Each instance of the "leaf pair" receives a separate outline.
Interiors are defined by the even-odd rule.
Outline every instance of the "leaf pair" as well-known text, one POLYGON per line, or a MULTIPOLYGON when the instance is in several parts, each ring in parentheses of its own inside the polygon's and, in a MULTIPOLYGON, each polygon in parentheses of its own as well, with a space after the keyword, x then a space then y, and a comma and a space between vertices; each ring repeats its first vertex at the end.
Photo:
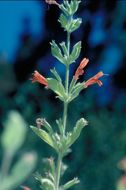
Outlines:
POLYGON ((51 49, 52 55, 56 58, 62 63, 66 65, 70 65, 71 63, 75 62, 75 60, 79 57, 81 49, 81 43, 80 41, 73 46, 73 49, 70 55, 69 54, 67 48, 65 44, 65 42, 60 43, 60 45, 62 49, 61 51, 60 47, 54 42, 56 41, 52 41, 51 44, 51 49))
POLYGON ((76 82, 74 78, 73 76, 73 78, 70 85, 69 92, 69 102, 70 102, 78 96, 81 91, 82 91, 84 87, 83 83, 79 83, 79 81, 76 85, 76 82))
POLYGON ((79 4, 81 1, 77 0, 78 1, 74 0, 71 0, 70 4, 68 0, 64 0, 66 1, 63 1, 63 5, 62 3, 60 7, 61 9, 67 16, 71 16, 72 15, 78 10, 79 4))
MULTIPOLYGON (((64 136, 59 135, 58 133, 52 132, 52 134, 49 133, 44 130, 36 128, 37 127, 31 126, 31 128, 35 133, 36 134, 44 141, 57 151, 59 153, 63 156, 65 156, 65 155, 69 150, 69 149, 71 146, 78 138, 79 137, 82 130, 87 124, 87 121, 83 118, 81 118, 81 119, 77 121, 76 125, 73 129, 73 131, 69 132, 64 136)), ((59 122, 59 127, 62 128, 62 125, 61 127, 59 122)))
POLYGON ((59 21, 62 27, 63 29, 64 27, 64 31, 66 31, 70 33, 71 33, 79 28, 82 22, 82 19, 80 18, 75 19, 71 18, 70 20, 63 14, 61 14, 58 21, 59 21))
POLYGON ((37 181, 38 180, 41 184, 41 186, 43 190, 55 190, 55 169, 56 171, 54 160, 53 158, 49 158, 47 159, 43 159, 44 165, 45 174, 46 175, 42 176, 38 173, 37 173, 34 175, 37 181))
POLYGON ((59 96, 57 96, 61 101, 65 101, 67 98, 67 97, 64 86, 63 87, 62 81, 59 75, 55 69, 56 68, 52 69, 51 71, 53 74, 55 78, 56 79, 52 78, 47 78, 48 83, 48 87, 55 93, 59 96))

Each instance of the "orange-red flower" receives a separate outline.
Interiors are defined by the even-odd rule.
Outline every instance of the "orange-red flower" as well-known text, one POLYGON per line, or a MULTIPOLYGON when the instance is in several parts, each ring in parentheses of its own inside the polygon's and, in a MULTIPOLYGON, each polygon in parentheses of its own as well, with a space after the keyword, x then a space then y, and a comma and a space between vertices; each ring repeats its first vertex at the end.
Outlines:
POLYGON ((25 186, 21 186, 22 189, 25 190, 32 190, 30 188, 25 186))
POLYGON ((34 71, 32 80, 33 84, 34 82, 38 82, 46 86, 48 86, 48 83, 45 77, 41 75, 38 71, 34 71))
POLYGON ((103 84, 99 79, 100 78, 105 74, 101 71, 99 72, 94 76, 92 77, 84 83, 84 87, 86 88, 91 85, 96 83, 100 86, 104 85, 103 84))
POLYGON ((61 6, 54 0, 45 0, 46 3, 50 4, 54 4, 58 6, 61 6))
POLYGON ((79 76, 82 75, 83 75, 84 71, 83 69, 85 68, 89 61, 89 59, 85 58, 81 61, 81 62, 75 73, 74 78, 76 80, 78 80, 79 76))

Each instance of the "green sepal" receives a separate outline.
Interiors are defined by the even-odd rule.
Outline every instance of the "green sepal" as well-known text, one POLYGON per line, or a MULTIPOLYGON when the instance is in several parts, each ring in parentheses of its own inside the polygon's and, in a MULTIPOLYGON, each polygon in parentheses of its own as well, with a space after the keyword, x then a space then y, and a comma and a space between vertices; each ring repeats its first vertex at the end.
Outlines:
POLYGON ((57 44, 56 44, 54 40, 50 43, 51 45, 51 51, 53 56, 58 59, 61 63, 65 64, 66 63, 61 51, 57 44))
POLYGON ((54 184, 50 179, 46 178, 41 178, 41 181, 40 181, 43 189, 46 190, 55 190, 55 188, 54 184))
POLYGON ((73 47, 73 49, 69 57, 69 60, 67 60, 71 63, 75 62, 75 60, 79 57, 81 50, 81 41, 77 42, 73 47))
POLYGON ((57 94, 60 100, 64 101, 66 99, 66 95, 65 90, 63 84, 55 79, 51 78, 47 78, 48 86, 49 88, 57 94))
POLYGON ((29 127, 34 131, 34 133, 37 135, 44 141, 48 144, 55 149, 56 149, 56 148, 50 135, 45 131, 36 127, 32 126, 29 127))
POLYGON ((79 182, 78 178, 75 178, 69 181, 65 184, 63 186, 63 190, 66 190, 79 183, 80 181, 79 182))
POLYGON ((82 130, 88 123, 87 122, 84 118, 82 118, 78 120, 75 127, 74 128, 72 132, 67 133, 66 139, 67 137, 67 143, 66 143, 69 148, 78 138, 79 137, 82 130))
POLYGON ((42 118, 42 126, 46 128, 45 129, 51 134, 53 133, 53 130, 51 126, 46 120, 45 118, 42 118))

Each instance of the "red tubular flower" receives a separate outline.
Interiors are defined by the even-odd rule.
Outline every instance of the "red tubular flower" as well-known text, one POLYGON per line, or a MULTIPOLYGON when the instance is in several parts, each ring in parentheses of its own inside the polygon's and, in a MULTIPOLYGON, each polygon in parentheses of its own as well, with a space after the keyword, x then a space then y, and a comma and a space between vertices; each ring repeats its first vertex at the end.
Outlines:
POLYGON ((31 190, 31 189, 25 186, 21 186, 22 189, 25 190, 31 190))
POLYGON ((94 76, 90 78, 90 79, 85 82, 84 87, 86 88, 91 85, 96 83, 100 86, 104 85, 103 84, 99 79, 100 78, 105 74, 101 71, 99 72, 94 76))
POLYGON ((82 75, 83 75, 84 71, 83 69, 85 68, 89 61, 89 59, 85 58, 81 61, 81 62, 75 73, 74 78, 76 80, 78 80, 79 76, 82 75))
POLYGON ((50 4, 54 4, 58 6, 61 6, 54 0, 45 0, 46 3, 50 4))
POLYGON ((45 77, 41 75, 38 71, 34 71, 32 80, 33 84, 34 82, 38 82, 46 86, 48 86, 48 83, 45 77))

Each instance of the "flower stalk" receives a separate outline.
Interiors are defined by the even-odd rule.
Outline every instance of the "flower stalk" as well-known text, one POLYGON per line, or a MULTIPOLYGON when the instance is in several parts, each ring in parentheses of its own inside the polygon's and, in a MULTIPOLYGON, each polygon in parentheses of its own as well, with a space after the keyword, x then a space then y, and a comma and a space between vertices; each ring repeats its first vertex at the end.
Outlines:
POLYGON ((33 75, 32 82, 38 82, 47 87, 55 93, 57 98, 61 100, 63 104, 63 114, 62 119, 56 120, 59 130, 59 132, 55 132, 50 124, 44 119, 37 118, 36 122, 38 127, 31 126, 32 130, 43 140, 55 150, 57 154, 57 160, 56 164, 53 159, 50 163, 50 170, 48 171, 49 175, 45 177, 39 175, 36 177, 40 182, 43 190, 63 190, 68 189, 80 182, 77 177, 67 182, 63 185, 61 185, 61 177, 63 161, 64 156, 69 153, 69 150, 72 144, 77 140, 80 135, 83 128, 87 125, 87 121, 83 118, 82 118, 77 121, 75 126, 71 132, 67 132, 67 127, 68 109, 69 103, 79 96, 80 92, 89 86, 96 83, 101 87, 102 83, 99 79, 104 75, 102 71, 98 72, 95 76, 86 81, 82 82, 83 83, 78 82, 79 76, 84 74, 84 69, 87 65, 90 59, 85 58, 82 60, 75 73, 71 82, 69 78, 69 73, 70 65, 74 63, 80 55, 81 47, 81 42, 77 42, 72 48, 70 39, 71 33, 78 29, 82 22, 81 18, 74 19, 73 15, 75 14, 78 9, 80 1, 75 1, 71 0, 70 2, 67 0, 63 0, 63 4, 59 4, 54 0, 46 0, 46 3, 51 4, 58 5, 62 12, 60 16, 58 21, 60 22, 61 26, 67 34, 66 42, 64 42, 57 44, 54 40, 50 43, 51 45, 51 51, 53 56, 61 63, 66 67, 65 80, 63 83, 61 77, 55 69, 51 70, 54 77, 52 78, 46 78, 37 71, 35 71, 33 75))

